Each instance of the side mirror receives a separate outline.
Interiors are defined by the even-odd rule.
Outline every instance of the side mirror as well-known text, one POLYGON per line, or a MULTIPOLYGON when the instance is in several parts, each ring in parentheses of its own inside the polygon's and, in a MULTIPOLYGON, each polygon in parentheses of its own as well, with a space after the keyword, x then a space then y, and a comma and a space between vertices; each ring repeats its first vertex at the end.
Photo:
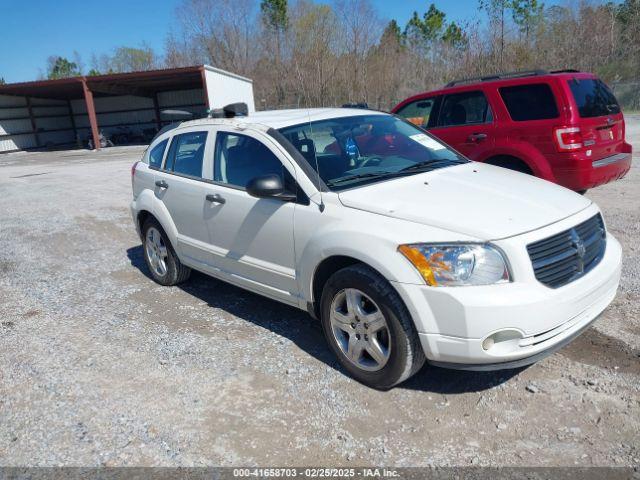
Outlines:
POLYGON ((286 201, 292 201, 296 199, 296 195, 285 191, 282 179, 279 175, 270 174, 253 178, 246 186, 246 190, 251 196, 259 198, 274 198, 286 201))

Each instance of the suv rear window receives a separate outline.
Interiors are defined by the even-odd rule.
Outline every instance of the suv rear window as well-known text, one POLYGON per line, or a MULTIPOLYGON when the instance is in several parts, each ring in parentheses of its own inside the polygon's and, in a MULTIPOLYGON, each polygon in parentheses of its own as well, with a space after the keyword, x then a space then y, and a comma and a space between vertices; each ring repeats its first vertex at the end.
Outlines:
POLYGON ((548 84, 527 84, 500 88, 499 92, 506 106, 510 116, 513 121, 527 121, 558 118, 558 109, 552 91, 548 84))
POLYGON ((620 107, 614 95, 604 82, 598 79, 582 79, 574 78, 568 81, 568 82, 579 112, 581 118, 603 116, 620 113, 620 107))

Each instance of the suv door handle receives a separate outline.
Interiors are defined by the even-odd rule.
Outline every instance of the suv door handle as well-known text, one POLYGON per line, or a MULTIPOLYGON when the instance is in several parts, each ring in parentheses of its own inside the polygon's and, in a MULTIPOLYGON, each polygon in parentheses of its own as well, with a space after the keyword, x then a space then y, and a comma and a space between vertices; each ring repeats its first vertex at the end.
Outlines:
POLYGON ((167 182, 163 180, 159 180, 155 182, 155 185, 160 188, 166 189, 170 187, 169 186, 167 182))
POLYGON ((481 133, 474 133, 470 135, 469 134, 468 140, 474 142, 478 142, 486 139, 487 138, 487 134, 481 133))
POLYGON ((223 197, 218 194, 207 194, 205 198, 208 202, 215 203, 224 204, 227 202, 226 201, 223 197))

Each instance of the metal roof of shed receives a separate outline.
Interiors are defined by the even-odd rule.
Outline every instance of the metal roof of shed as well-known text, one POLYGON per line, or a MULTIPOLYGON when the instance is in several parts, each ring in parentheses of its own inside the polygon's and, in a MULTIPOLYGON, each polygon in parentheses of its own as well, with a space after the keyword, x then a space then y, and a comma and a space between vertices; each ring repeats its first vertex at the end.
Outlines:
POLYGON ((89 76, 83 76, 52 80, 44 80, 0 85, 0 94, 52 99, 68 100, 84 98, 83 85, 83 80, 95 96, 132 95, 150 97, 156 93, 162 91, 194 89, 203 87, 203 73, 205 66, 201 65, 180 68, 89 76))

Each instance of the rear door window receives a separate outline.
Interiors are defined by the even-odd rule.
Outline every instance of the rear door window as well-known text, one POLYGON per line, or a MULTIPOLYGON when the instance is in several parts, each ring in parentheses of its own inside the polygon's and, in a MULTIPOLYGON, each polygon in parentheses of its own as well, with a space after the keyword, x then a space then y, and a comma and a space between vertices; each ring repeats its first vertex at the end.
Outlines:
POLYGON ((500 88, 499 91, 511 118, 514 121, 525 121, 549 119, 557 118, 559 114, 553 93, 549 85, 544 83, 521 85, 500 88))
POLYGON ((620 113, 620 107, 614 95, 605 83, 598 79, 582 79, 574 78, 568 81, 569 85, 579 112, 580 117, 585 118, 603 116, 620 113))
POLYGON ((190 133, 179 134, 174 136, 168 153, 165 166, 165 170, 172 171, 179 174, 200 178, 202 175, 202 168, 207 135, 207 132, 188 132, 190 133))
POLYGON ((456 94, 447 95, 442 104, 438 125, 440 127, 487 123, 492 121, 492 114, 487 99, 482 91, 473 91, 456 94))
POLYGON ((428 126, 430 117, 434 107, 435 101, 435 97, 433 98, 423 99, 417 100, 406 105, 399 110, 398 110, 397 114, 418 126, 425 128, 428 126))

